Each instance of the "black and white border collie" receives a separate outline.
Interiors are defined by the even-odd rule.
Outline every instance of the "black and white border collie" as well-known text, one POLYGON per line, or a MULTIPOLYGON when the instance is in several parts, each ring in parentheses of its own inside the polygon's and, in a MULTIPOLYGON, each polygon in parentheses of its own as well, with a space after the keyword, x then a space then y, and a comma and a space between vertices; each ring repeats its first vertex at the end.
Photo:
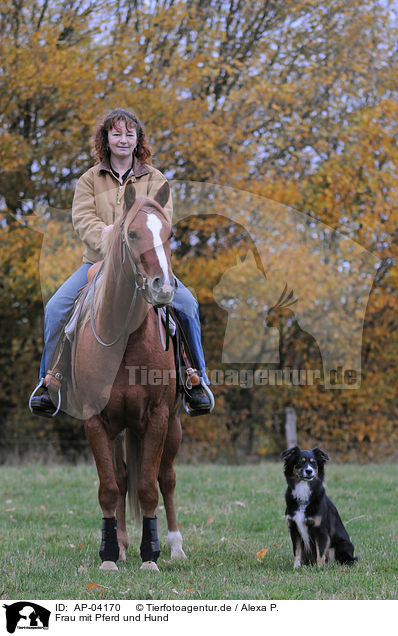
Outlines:
POLYGON ((329 458, 327 454, 318 447, 308 450, 302 450, 297 446, 282 452, 281 457, 284 461, 284 472, 288 486, 285 494, 286 506, 286 518, 292 540, 294 557, 294 568, 315 563, 319 566, 323 566, 327 560, 335 560, 341 563, 351 564, 359 559, 354 556, 354 547, 343 524, 335 506, 327 496, 323 485, 324 475, 324 464, 329 458))

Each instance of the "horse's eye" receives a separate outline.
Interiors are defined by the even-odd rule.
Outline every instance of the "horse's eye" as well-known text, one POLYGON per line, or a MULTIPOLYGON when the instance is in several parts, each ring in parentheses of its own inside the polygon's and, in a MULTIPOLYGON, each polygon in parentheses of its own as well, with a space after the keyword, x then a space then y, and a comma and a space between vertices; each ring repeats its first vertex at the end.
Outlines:
POLYGON ((137 238, 137 235, 135 231, 129 231, 128 234, 129 239, 133 240, 137 238))

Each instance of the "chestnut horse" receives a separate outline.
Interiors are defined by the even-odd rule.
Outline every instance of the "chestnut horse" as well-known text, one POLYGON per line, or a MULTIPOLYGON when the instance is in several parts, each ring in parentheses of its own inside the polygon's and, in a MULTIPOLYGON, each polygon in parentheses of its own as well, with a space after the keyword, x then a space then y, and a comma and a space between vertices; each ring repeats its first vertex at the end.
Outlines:
POLYGON ((169 305, 173 299, 176 281, 171 269, 169 240, 171 235, 171 226, 163 209, 169 197, 169 187, 166 182, 157 193, 154 200, 137 196, 131 183, 126 186, 123 217, 106 239, 104 264, 90 283, 91 297, 86 317, 79 330, 74 359, 74 388, 80 402, 86 435, 95 459, 99 480, 98 494, 102 515, 101 569, 118 570, 116 562, 125 560, 129 541, 126 528, 126 493, 134 512, 142 514, 141 569, 158 570, 156 562, 160 552, 157 527, 158 482, 164 500, 168 529, 167 542, 171 550, 171 559, 186 558, 182 548, 182 538, 178 529, 174 502, 175 474, 173 463, 181 442, 181 427, 179 418, 180 400, 177 396, 175 364, 172 347, 166 350, 163 329, 154 308, 169 305))

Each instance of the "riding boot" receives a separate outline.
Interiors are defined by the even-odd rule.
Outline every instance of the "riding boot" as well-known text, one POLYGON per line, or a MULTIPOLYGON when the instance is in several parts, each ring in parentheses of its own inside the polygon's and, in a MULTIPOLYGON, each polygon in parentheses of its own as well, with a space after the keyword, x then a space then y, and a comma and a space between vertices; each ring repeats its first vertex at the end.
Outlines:
POLYGON ((69 342, 66 337, 62 342, 53 368, 47 371, 46 377, 42 379, 32 394, 29 403, 31 412, 44 417, 53 417, 59 412, 61 404, 62 392, 65 390, 66 380, 70 364, 69 356, 70 350, 69 342), (39 388, 41 389, 41 394, 36 396, 34 395, 39 388))
POLYGON ((185 370, 186 378, 184 389, 185 397, 185 402, 188 407, 186 410, 191 416, 202 415, 208 413, 210 413, 214 406, 214 398, 211 392, 201 379, 196 369, 189 367, 185 370))

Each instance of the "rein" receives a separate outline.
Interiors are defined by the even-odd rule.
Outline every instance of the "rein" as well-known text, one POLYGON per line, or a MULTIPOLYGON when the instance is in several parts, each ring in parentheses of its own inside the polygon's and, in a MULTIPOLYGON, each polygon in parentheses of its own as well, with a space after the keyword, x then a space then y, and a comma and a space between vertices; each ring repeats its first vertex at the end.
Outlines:
MULTIPOLYGON (((97 279, 102 269, 103 265, 101 266, 94 276, 93 283, 92 292, 90 296, 90 321, 92 330, 95 338, 98 343, 105 347, 110 347, 116 345, 120 340, 124 332, 122 331, 116 339, 109 343, 104 342, 100 337, 97 332, 95 324, 94 309, 95 290, 96 288, 97 279)), ((126 321, 128 323, 137 294, 137 288, 135 288, 133 297, 130 306, 126 321)))
POLYGON ((121 237, 121 259, 122 269, 123 273, 128 281, 130 282, 124 270, 124 266, 126 258, 126 252, 128 257, 129 261, 134 273, 135 285, 135 291, 139 291, 142 293, 143 297, 148 304, 151 304, 151 300, 148 295, 147 291, 148 285, 147 279, 139 270, 134 260, 129 247, 125 239, 124 232, 124 225, 126 217, 124 216, 122 220, 120 225, 121 237), (139 277, 141 279, 141 283, 139 286, 138 281, 139 277))

